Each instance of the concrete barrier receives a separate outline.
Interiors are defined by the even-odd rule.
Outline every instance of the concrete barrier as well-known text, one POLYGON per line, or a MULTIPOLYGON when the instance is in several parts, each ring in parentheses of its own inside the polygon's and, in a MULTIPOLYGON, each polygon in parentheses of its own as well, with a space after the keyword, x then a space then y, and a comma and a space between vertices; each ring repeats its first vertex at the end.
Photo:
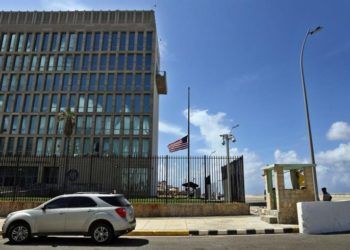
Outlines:
MULTIPOLYGON (((210 203, 176 204, 133 204, 135 212, 136 217, 178 217, 201 216, 219 216, 242 215, 249 215, 250 213, 248 204, 235 202, 236 203, 222 203, 218 204, 214 203, 210 203)), ((9 201, 0 201, 0 216, 7 216, 10 212, 26 209, 33 208, 39 206, 43 202, 23 202, 17 201, 13 202, 9 201)))
POLYGON ((297 203, 297 208, 299 227, 299 233, 311 234, 330 233, 350 231, 350 201, 338 201, 336 202, 301 202, 297 203))

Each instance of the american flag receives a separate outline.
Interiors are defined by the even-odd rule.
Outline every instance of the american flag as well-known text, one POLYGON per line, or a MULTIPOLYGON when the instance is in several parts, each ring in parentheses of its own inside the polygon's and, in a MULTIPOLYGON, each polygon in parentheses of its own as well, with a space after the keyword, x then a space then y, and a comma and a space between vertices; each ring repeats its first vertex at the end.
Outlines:
POLYGON ((169 151, 171 152, 175 152, 179 150, 182 150, 188 148, 188 136, 186 136, 174 142, 169 144, 168 147, 169 151))

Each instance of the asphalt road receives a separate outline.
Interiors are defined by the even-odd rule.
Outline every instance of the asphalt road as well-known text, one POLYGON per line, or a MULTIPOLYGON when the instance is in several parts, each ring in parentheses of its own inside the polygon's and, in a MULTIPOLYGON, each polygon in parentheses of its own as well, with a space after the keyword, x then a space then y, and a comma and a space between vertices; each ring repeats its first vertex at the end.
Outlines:
POLYGON ((57 237, 50 237, 44 240, 34 239, 29 243, 25 245, 10 245, 7 240, 0 239, 0 249, 19 249, 23 250, 58 249, 110 249, 114 248, 125 249, 189 249, 309 249, 330 249, 334 250, 339 249, 350 249, 350 234, 324 235, 317 235, 285 234, 283 235, 260 235, 238 236, 211 236, 201 237, 197 236, 191 237, 122 237, 116 240, 110 246, 96 246, 87 238, 57 237))

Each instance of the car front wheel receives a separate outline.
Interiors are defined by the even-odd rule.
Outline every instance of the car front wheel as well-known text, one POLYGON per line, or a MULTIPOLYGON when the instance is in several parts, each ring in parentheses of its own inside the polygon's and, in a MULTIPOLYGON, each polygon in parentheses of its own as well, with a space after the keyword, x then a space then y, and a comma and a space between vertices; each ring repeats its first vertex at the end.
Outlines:
POLYGON ((96 223, 91 229, 91 235, 92 239, 95 243, 102 244, 106 244, 110 242, 113 238, 114 237, 112 228, 111 227, 111 226, 105 223, 96 223))
POLYGON ((29 225, 23 222, 19 222, 12 225, 11 225, 9 229, 8 234, 9 241, 13 244, 20 244, 24 243, 29 240, 30 236, 30 229, 29 225))

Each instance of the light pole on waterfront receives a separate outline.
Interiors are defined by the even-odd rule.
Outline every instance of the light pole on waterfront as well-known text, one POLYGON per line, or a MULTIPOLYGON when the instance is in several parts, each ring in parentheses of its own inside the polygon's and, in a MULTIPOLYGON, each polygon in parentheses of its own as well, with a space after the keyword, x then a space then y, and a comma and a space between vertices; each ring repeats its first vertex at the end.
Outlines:
MULTIPOLYGON (((311 159, 311 163, 315 165, 315 160, 313 143, 309 113, 307 94, 304 75, 304 69, 303 62, 304 50, 307 39, 310 35, 313 35, 320 31, 323 27, 319 26, 312 30, 308 30, 304 39, 303 42, 300 55, 300 62, 301 76, 303 93, 304 97, 304 101, 306 117, 308 133, 309 141, 310 155, 311 159)), ((315 199, 317 202, 318 198, 318 192, 317 177, 316 170, 315 166, 312 167, 313 177, 314 187, 315 199)))

